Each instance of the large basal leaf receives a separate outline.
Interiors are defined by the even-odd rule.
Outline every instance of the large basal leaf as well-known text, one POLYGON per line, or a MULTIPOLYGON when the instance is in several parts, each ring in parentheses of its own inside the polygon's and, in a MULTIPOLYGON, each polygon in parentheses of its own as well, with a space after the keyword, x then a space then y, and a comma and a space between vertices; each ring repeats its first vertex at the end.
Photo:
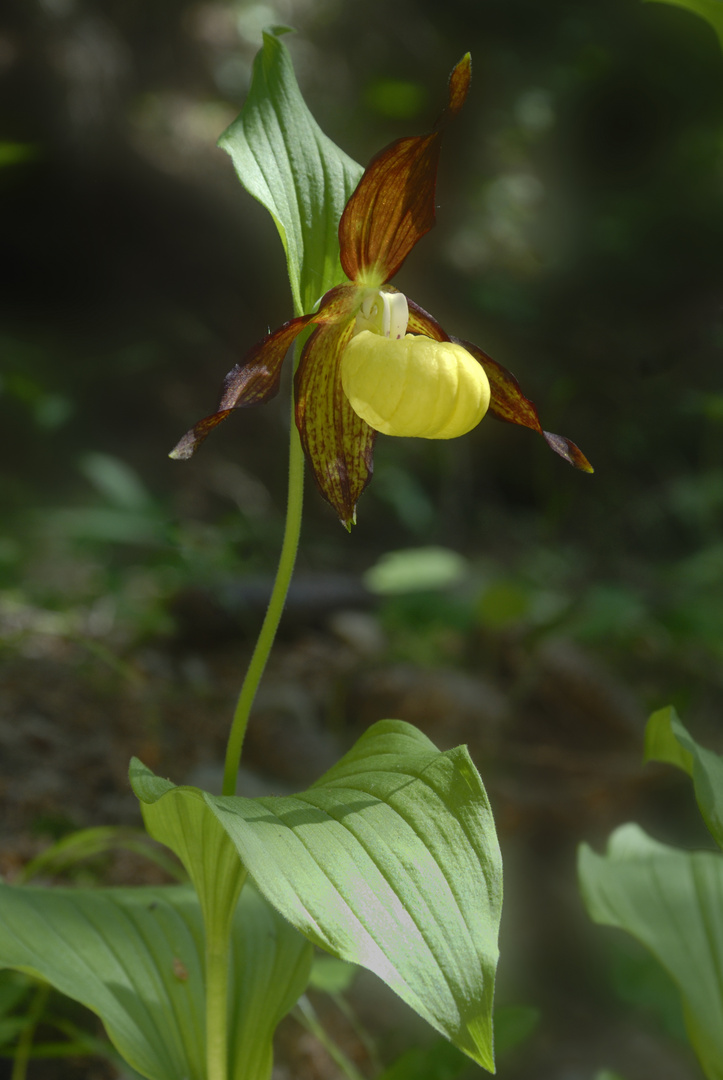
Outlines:
POLYGON ((723 856, 717 852, 686 853, 654 841, 636 825, 628 824, 612 833, 605 856, 596 855, 586 844, 579 851, 578 869, 582 896, 593 921, 625 930, 648 948, 673 979, 681 994, 686 1027, 692 1045, 709 1080, 723 1080, 723 856))
MULTIPOLYGON (((131 764, 131 781, 141 803, 145 824, 151 836, 170 847, 180 859, 190 876, 201 904, 207 939, 224 948, 239 893, 245 881, 247 872, 232 841, 207 802, 204 793, 192 787, 176 787, 168 781, 154 776, 135 760, 131 764)), ((232 1035, 229 1056, 233 1076, 238 1079, 267 1076, 271 1069, 270 1042, 255 1039, 254 1031, 271 1032, 282 1015, 289 1010, 307 986, 313 950, 309 943, 274 912, 277 921, 284 925, 286 934, 296 940, 299 954, 288 971, 285 966, 291 961, 288 952, 279 953, 275 967, 269 969, 264 940, 258 941, 258 956, 251 951, 252 938, 241 971, 253 972, 253 984, 256 989, 263 985, 273 992, 280 993, 288 986, 291 997, 284 999, 283 1012, 268 1011, 266 998, 260 992, 245 996, 237 1019, 229 1025, 232 1035), (260 1063, 258 1072, 246 1071, 261 1051, 266 1055, 260 1063)), ((248 883, 241 894, 242 902, 247 903, 248 883)))
MULTIPOLYGON (((0 886, 0 965, 42 977, 60 991, 98 1014, 118 1051, 133 1068, 151 1080, 206 1080, 203 970, 204 944, 202 916, 197 896, 190 886, 82 890, 0 886)), ((278 1022, 304 990, 311 961, 311 946, 247 883, 235 914, 232 930, 231 1060, 237 1062, 232 1080, 258 1080, 271 1075, 271 1039, 278 1022)))
POLYGON ((231 1000, 229 1047, 230 1080, 268 1080, 272 1071, 272 1039, 279 1022, 292 1008, 306 989, 313 959, 313 948, 257 891, 251 882, 247 882, 243 889, 232 929, 231 1000))
POLYGON ((723 49, 723 0, 655 0, 674 6, 678 6, 698 15, 710 24, 718 37, 720 44, 723 49))
POLYGON ((242 185, 272 214, 285 249, 295 313, 310 313, 318 299, 331 287, 346 280, 339 261, 338 224, 347 201, 360 179, 363 168, 346 155, 323 133, 306 106, 298 87, 289 53, 277 35, 285 30, 281 28, 263 35, 263 47, 255 59, 251 87, 241 114, 221 137, 218 144, 230 154, 242 185))
POLYGON ((702 815, 711 834, 719 846, 723 849, 723 757, 697 744, 680 720, 674 708, 669 706, 652 714, 646 727, 645 740, 645 760, 665 762, 677 766, 692 777, 697 801, 702 815))
MULTIPOLYGON (((251 798, 203 796, 226 831, 263 895, 307 938, 341 958, 374 971, 433 1026, 484 1067, 493 1071, 492 1008, 502 893, 501 857, 486 791, 464 747, 441 754, 425 736, 404 722, 388 720, 374 725, 341 761, 308 790, 290 797, 251 798)), ((130 775, 139 798, 164 802, 173 794, 137 762, 130 775)))

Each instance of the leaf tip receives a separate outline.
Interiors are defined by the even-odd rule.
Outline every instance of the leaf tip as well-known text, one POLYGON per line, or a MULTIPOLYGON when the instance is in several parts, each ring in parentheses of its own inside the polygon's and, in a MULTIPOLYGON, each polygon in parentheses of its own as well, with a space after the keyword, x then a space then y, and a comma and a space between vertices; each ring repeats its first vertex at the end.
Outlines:
POLYGON ((141 781, 148 777, 153 775, 146 765, 136 756, 132 756, 129 765, 128 776, 132 788, 134 785, 134 781, 141 781))
POLYGON ((494 1046, 495 1040, 491 998, 486 1004, 484 1011, 467 1025, 467 1032, 472 1041, 470 1046, 465 1038, 464 1044, 455 1041, 455 1044, 473 1060, 488 1072, 492 1074, 496 1073, 494 1046))

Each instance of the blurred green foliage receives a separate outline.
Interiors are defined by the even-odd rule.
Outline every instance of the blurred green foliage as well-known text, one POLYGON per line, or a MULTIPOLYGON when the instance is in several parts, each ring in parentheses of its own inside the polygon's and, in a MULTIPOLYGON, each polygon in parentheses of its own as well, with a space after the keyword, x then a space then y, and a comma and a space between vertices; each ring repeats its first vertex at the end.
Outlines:
POLYGON ((673 981, 659 963, 636 942, 620 936, 616 938, 609 950, 609 975, 614 992, 623 1003, 648 1017, 652 1017, 665 1033, 683 1044, 688 1043, 678 989, 673 981))

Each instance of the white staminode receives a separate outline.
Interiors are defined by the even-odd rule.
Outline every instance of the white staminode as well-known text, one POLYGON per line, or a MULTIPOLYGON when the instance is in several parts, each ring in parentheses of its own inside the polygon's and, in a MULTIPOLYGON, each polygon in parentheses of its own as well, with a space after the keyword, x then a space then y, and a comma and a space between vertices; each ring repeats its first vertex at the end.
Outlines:
POLYGON ((374 290, 370 289, 364 297, 355 325, 355 334, 365 330, 392 339, 402 338, 406 333, 408 322, 408 306, 406 296, 401 292, 374 290))

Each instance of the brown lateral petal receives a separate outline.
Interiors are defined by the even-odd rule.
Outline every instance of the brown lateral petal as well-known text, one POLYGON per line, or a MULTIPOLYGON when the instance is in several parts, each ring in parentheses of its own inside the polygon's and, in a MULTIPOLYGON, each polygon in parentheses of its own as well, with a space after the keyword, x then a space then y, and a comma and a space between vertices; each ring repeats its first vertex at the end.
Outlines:
POLYGON ((445 125, 460 109, 466 97, 471 76, 471 66, 468 54, 454 69, 450 78, 447 105, 430 134, 396 140, 373 158, 346 206, 339 225, 339 235, 342 267, 350 280, 382 284, 390 280, 397 272, 413 247, 434 225, 436 180, 442 133, 445 125))
POLYGON ((282 364, 290 345, 310 320, 310 316, 302 316, 291 320, 252 347, 241 362, 226 375, 217 411, 199 421, 181 439, 169 456, 174 459, 183 460, 190 458, 213 429, 236 409, 264 403, 276 395, 279 389, 282 364))
POLYGON ((544 430, 542 434, 550 448, 576 468, 590 474, 594 473, 594 468, 583 453, 575 443, 565 437, 544 430))
POLYGON ((201 420, 183 436, 169 456, 177 460, 186 460, 192 456, 211 431, 237 409, 265 403, 278 393, 283 361, 290 346, 301 331, 310 323, 327 321, 341 317, 353 302, 356 291, 352 286, 341 286, 329 291, 323 298, 317 313, 293 318, 254 345, 240 362, 226 375, 217 411, 201 420))
POLYGON ((373 463, 373 448, 376 432, 354 412, 342 388, 340 372, 340 358, 354 330, 354 319, 322 326, 315 330, 305 345, 295 378, 296 420, 304 450, 320 493, 334 508, 348 530, 355 521, 356 503, 371 478, 373 463))
POLYGON ((500 420, 526 427, 540 434, 544 437, 550 448, 576 468, 589 473, 594 472, 593 468, 581 450, 570 439, 542 430, 536 407, 522 392, 518 382, 509 371, 495 361, 474 344, 455 338, 451 339, 464 347, 483 365, 490 384, 491 394, 489 414, 500 420))

